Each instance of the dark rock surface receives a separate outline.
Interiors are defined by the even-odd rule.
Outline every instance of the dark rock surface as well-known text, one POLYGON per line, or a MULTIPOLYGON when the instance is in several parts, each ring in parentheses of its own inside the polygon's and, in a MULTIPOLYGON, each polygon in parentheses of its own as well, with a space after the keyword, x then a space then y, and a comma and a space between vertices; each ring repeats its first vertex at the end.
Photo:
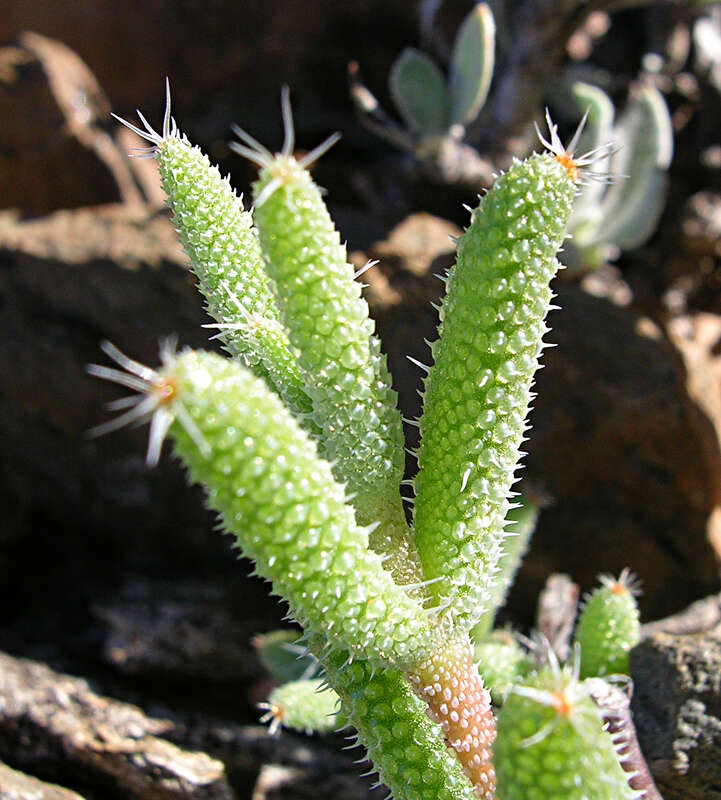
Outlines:
MULTIPOLYGON (((668 615, 718 587, 718 567, 708 537, 710 519, 717 505, 711 487, 717 480, 704 451, 719 449, 719 439, 710 431, 703 436, 690 417, 683 373, 677 369, 675 352, 657 325, 631 307, 620 307, 605 298, 591 296, 575 285, 556 284, 560 309, 549 314, 550 333, 544 338, 558 346, 544 352, 542 370, 538 372, 527 463, 528 478, 539 483, 554 501, 542 514, 522 575, 539 587, 550 571, 566 571, 585 591, 594 585, 597 573, 618 573, 625 566, 640 574, 644 592, 640 599, 644 620, 668 615)), ((517 593, 510 603, 527 602, 517 593)))
POLYGON ((712 505, 712 510, 708 523, 708 538, 715 552, 717 560, 721 560, 721 446, 721 351, 721 316, 707 311, 677 313, 666 324, 667 333, 678 354, 679 365, 684 378, 689 418, 696 431, 705 465, 705 487, 712 505))
POLYGON ((372 779, 360 775, 370 770, 370 765, 363 757, 364 751, 359 746, 348 750, 348 743, 342 735, 309 737, 282 730, 275 735, 270 734, 267 726, 234 724, 222 719, 195 716, 176 723, 166 736, 181 747, 202 750, 223 761, 235 789, 240 797, 249 796, 251 791, 281 791, 284 798, 293 799, 294 778, 298 779, 300 796, 305 797, 312 787, 321 797, 332 797, 332 788, 342 786, 355 797, 367 797, 371 800, 381 800, 388 792, 380 794, 370 789, 372 779), (266 767, 271 768, 269 777, 266 767))
POLYGON ((4 197, 3 206, 16 206, 31 214, 45 213, 55 209, 118 201, 138 204, 142 199, 142 193, 123 150, 117 142, 109 119, 110 105, 95 77, 78 55, 61 42, 30 32, 21 35, 15 44, 0 47, 0 116, 3 120, 0 136, 0 196, 4 197))
POLYGON ((339 797, 349 800, 370 800, 374 798, 380 799, 388 792, 381 787, 376 792, 369 792, 358 780, 355 776, 339 774, 330 777, 295 768, 276 765, 267 765, 262 769, 254 789, 252 800, 335 800, 339 797))
POLYGON ((214 583, 225 586, 227 604, 241 618, 249 607, 255 609, 252 634, 277 625, 280 612, 259 583, 243 581, 244 568, 237 564, 227 541, 213 532, 214 517, 204 510, 200 492, 189 488, 181 471, 166 457, 158 469, 148 469, 144 462, 147 431, 142 430, 90 441, 87 430, 105 419, 102 403, 122 393, 86 375, 86 364, 105 360, 98 343, 107 338, 143 362, 156 365, 159 338, 176 333, 182 345, 209 346, 202 306, 167 216, 151 209, 117 205, 91 210, 63 211, 35 220, 21 220, 10 211, 0 215, 0 323, 5 333, 0 344, 0 514, 0 584, 6 601, 2 604, 0 639, 5 647, 28 654, 64 656, 74 647, 97 651, 99 633, 90 609, 139 571, 147 581, 153 574, 169 581, 213 575, 214 583))
POLYGON ((648 623, 642 626, 642 637, 647 638, 656 633, 664 633, 678 635, 705 633, 716 627, 721 621, 721 595, 715 595, 697 601, 682 611, 667 618, 648 623))
POLYGON ((225 717, 214 717, 206 712, 173 713, 173 719, 163 717, 163 707, 156 705, 158 712, 148 716, 136 706, 99 694, 84 680, 59 673, 42 664, 0 653, 0 798, 17 798, 8 791, 36 791, 36 795, 18 793, 17 800, 224 800, 249 797, 306 798, 314 791, 318 798, 333 798, 341 789, 344 796, 356 798, 380 798, 359 775, 366 770, 353 763, 362 750, 339 751, 346 742, 342 736, 309 737, 283 732, 272 736, 266 726, 238 724, 229 720, 237 710, 228 702, 223 709, 225 717), (38 778, 63 784, 78 792, 45 783, 38 778))
POLYGON ((135 675, 179 683, 226 684, 241 686, 264 677, 264 672, 255 655, 250 639, 257 633, 257 619, 247 615, 239 616, 233 609, 233 594, 217 582, 190 580, 180 582, 160 579, 146 581, 137 576, 110 596, 94 605, 93 612, 103 626, 103 659, 122 675, 135 675))
POLYGON ((136 510, 148 504, 151 483, 162 508, 175 493, 174 504, 184 504, 178 478, 163 486, 162 471, 151 473, 143 467, 143 433, 136 437, 134 450, 116 449, 117 440, 88 441, 86 430, 101 419, 103 399, 113 397, 113 391, 86 376, 85 365, 102 357, 98 344, 106 338, 144 360, 156 362, 158 337, 176 332, 186 341, 200 345, 206 337, 200 328, 203 317, 166 216, 114 205, 100 210, 63 211, 37 220, 21 221, 10 212, 0 216, 1 321, 6 334, 0 347, 0 372, 4 375, 0 415, 4 445, 2 460, 4 543, 9 546, 28 530, 43 539, 43 521, 77 531, 92 529, 103 536, 106 548, 111 538, 135 529, 141 537, 148 529, 136 510))
POLYGON ((631 653, 631 668, 635 686, 632 707, 641 746, 664 800, 719 800, 721 796, 721 624, 708 631, 690 634, 654 633, 639 644, 631 653))
POLYGON ((85 800, 81 795, 73 791, 37 779, 12 769, 0 762, 0 797, 10 800, 85 800))
POLYGON ((135 798, 139 800, 176 800, 194 798, 198 800, 232 800, 235 796, 227 781, 223 764, 202 753, 185 751, 159 737, 171 726, 169 722, 148 717, 136 707, 96 695, 84 680, 57 673, 41 664, 0 654, 0 757, 17 767, 53 777, 78 787, 81 791, 84 783, 98 797, 98 787, 105 787, 102 798, 135 798))
POLYGON ((653 777, 640 748, 630 708, 630 698, 633 688, 632 682, 620 685, 615 685, 601 678, 587 678, 584 683, 588 686, 591 696, 599 707, 607 731, 611 736, 625 772, 629 774, 629 783, 632 788, 642 793, 642 800, 663 800, 654 782, 653 777))

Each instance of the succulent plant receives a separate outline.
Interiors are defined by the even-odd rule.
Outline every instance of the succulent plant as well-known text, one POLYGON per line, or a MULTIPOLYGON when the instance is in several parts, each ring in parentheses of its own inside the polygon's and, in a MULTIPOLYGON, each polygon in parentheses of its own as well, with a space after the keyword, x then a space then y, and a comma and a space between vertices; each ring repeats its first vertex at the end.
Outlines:
MULTIPOLYGON (((162 130, 130 126, 152 144, 143 155, 155 158, 187 254, 230 357, 164 345, 158 369, 142 366, 106 343, 105 352, 120 368, 92 365, 89 372, 137 392, 112 404, 121 416, 94 429, 99 433, 150 420, 148 462, 156 462, 166 437, 239 549, 286 602, 323 674, 309 658, 289 688, 279 688, 268 709, 274 721, 317 730, 341 698, 340 714, 355 730, 396 800, 496 798, 496 773, 508 775, 504 760, 516 757, 514 732, 493 751, 496 729, 490 698, 478 670, 470 632, 499 601, 519 558, 509 543, 514 478, 552 295, 550 287, 580 175, 593 158, 573 155, 581 131, 565 149, 550 118, 546 151, 514 164, 481 200, 458 244, 457 262, 447 275, 439 338, 431 347, 434 363, 427 371, 413 522, 407 524, 399 494, 404 459, 401 421, 386 365, 355 273, 308 168, 335 138, 296 160, 288 92, 282 94, 286 136, 282 150, 274 155, 240 128, 234 149, 259 165, 252 217, 219 171, 178 130, 167 105, 162 130), (317 695, 320 676, 336 694, 317 695)), ((583 712, 583 726, 612 753, 600 720, 583 712)), ((563 750, 574 753, 580 742, 571 737, 563 750)), ((511 780, 498 796, 511 797, 511 780)), ((268 663, 278 665, 278 647, 268 663)), ((619 787, 617 798, 633 796, 619 787)))
POLYGON ((578 113, 588 112, 588 122, 582 142, 582 147, 591 149, 613 141, 616 148, 592 167, 575 203, 568 228, 571 238, 561 257, 570 275, 592 269, 618 257, 621 251, 635 248, 645 243, 655 230, 665 204, 668 179, 667 171, 673 155, 673 135, 670 115, 662 95, 655 87, 641 83, 632 86, 628 104, 616 122, 613 102, 601 88, 578 81, 558 92, 557 97, 578 113))
POLYGON ((607 575, 600 576, 601 586, 593 591, 586 599, 577 626, 576 637, 581 653, 581 674, 583 678, 616 674, 630 675, 629 652, 640 641, 640 626, 639 611, 635 596, 638 592, 638 585, 632 573, 625 569, 617 579, 607 575))
POLYGON ((457 31, 450 56, 447 76, 431 56, 416 48, 406 47, 392 65, 389 75, 389 86, 391 97, 406 128, 401 128, 388 116, 368 89, 358 83, 354 65, 352 73, 352 96, 362 114, 366 115, 377 132, 423 159, 437 154, 449 138, 459 142, 464 138, 466 127, 476 119, 485 102, 493 75, 495 52, 495 23, 490 7, 485 3, 478 3, 469 12, 457 31))
POLYGON ((270 722, 270 730, 273 734, 280 725, 292 730, 308 734, 333 732, 343 725, 338 715, 340 700, 337 694, 327 691, 324 680, 320 678, 306 678, 286 682, 277 687, 270 693, 267 702, 259 704, 259 708, 265 712, 260 721, 270 722))
POLYGON ((567 800, 633 800, 641 797, 641 792, 630 788, 628 775, 622 768, 612 738, 604 729, 600 710, 592 698, 588 686, 579 679, 576 672, 554 664, 523 685, 512 689, 498 716, 499 739, 496 752, 498 773, 498 800, 545 800, 549 798, 563 798, 567 800))

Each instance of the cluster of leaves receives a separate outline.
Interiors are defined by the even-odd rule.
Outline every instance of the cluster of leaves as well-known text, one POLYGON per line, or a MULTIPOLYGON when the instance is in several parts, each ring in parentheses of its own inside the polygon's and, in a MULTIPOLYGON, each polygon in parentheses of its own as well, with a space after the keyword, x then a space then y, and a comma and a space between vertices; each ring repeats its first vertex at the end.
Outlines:
POLYGON ((588 109, 588 121, 582 142, 582 148, 592 149, 613 140, 616 149, 591 167, 596 174, 612 176, 611 182, 587 181, 576 200, 569 224, 570 240, 564 249, 563 260, 571 274, 592 269, 618 257, 622 250, 631 250, 645 243, 655 231, 666 201, 669 168, 673 152, 673 134, 670 116, 662 94, 651 85, 639 84, 632 87, 628 104, 617 121, 612 100, 599 87, 577 81, 557 90, 557 100, 570 111, 579 114, 588 109))
MULTIPOLYGON (((534 528, 539 506, 525 497, 511 514, 513 534, 500 565, 500 579, 493 604, 472 632, 476 665, 492 696, 498 715, 498 739, 496 760, 500 783, 497 796, 522 800, 533 796, 534 787, 542 787, 549 797, 575 796, 565 784, 572 776, 583 775, 583 792, 594 782, 590 775, 617 774, 617 765, 607 749, 601 747, 595 759, 588 759, 586 749, 578 744, 586 737, 596 740, 599 711, 595 701, 593 679, 627 680, 630 673, 629 652, 641 637, 636 582, 626 569, 617 579, 601 575, 600 586, 587 596, 577 623, 571 661, 561 666, 549 642, 540 638, 531 641, 507 628, 490 630, 496 610, 501 607, 534 528)), ((339 697, 319 679, 323 667, 303 648, 298 647, 299 632, 285 629, 256 637, 255 644, 260 661, 279 684, 261 706, 273 731, 281 726, 304 733, 327 733, 343 729, 347 724, 339 697)), ((618 789, 612 781, 598 797, 619 798, 618 789)), ((616 748, 628 750, 625 736, 615 740, 616 748)))
POLYGON ((388 78, 391 95, 398 110, 409 130, 417 139, 416 151, 421 155, 431 153, 441 136, 448 135, 462 140, 466 126, 476 119, 486 100, 493 73, 495 52, 495 26, 491 9, 484 3, 479 3, 467 16, 458 31, 453 45, 447 78, 433 59, 422 51, 411 47, 406 48, 393 64, 388 78))
MULTIPOLYGON (((334 694, 318 695, 317 675, 306 674, 271 701, 270 713, 305 730, 328 723, 329 707, 339 700, 343 717, 355 730, 395 799, 524 800, 541 795, 571 800, 589 796, 627 800, 636 797, 617 758, 615 746, 577 673, 558 667, 540 671, 506 701, 497 746, 495 719, 474 659, 473 640, 479 641, 514 572, 527 535, 513 538, 507 526, 533 518, 511 500, 534 376, 542 349, 557 262, 580 172, 592 159, 576 156, 564 148, 550 119, 549 151, 515 163, 479 203, 459 244, 456 263, 446 277, 439 339, 430 345, 434 363, 427 370, 419 452, 412 525, 406 519, 399 489, 403 475, 403 430, 390 379, 359 283, 308 168, 335 138, 296 161, 288 95, 282 101, 287 138, 275 156, 239 127, 233 148, 259 165, 252 215, 204 154, 181 134, 171 116, 169 93, 162 131, 127 125, 151 142, 143 154, 156 159, 176 227, 229 356, 164 346, 158 370, 141 365, 106 344, 105 351, 124 369, 94 365, 89 371, 138 392, 111 405, 122 415, 95 430, 100 433, 146 419, 151 423, 148 461, 156 462, 166 436, 238 546, 287 603, 334 694), (288 697, 303 698, 291 712, 288 697)), ((613 663, 603 651, 593 674, 613 663)), ((603 630, 598 619, 588 629, 603 630)))
MULTIPOLYGON (((673 152, 673 136, 670 116, 661 92, 646 82, 631 86, 629 102, 617 122, 613 102, 600 87, 578 81, 561 81, 552 91, 554 103, 568 116, 582 117, 586 112, 588 122, 581 144, 585 153, 613 141, 617 148, 596 161, 591 170, 598 179, 607 176, 624 179, 586 181, 576 201, 568 229, 573 236, 562 257, 570 275, 593 269, 617 258, 622 250, 631 250, 645 243, 655 230, 665 204, 668 172, 673 152)), ((393 64, 389 76, 390 93, 406 128, 402 133, 364 86, 352 94, 366 121, 376 118, 375 131, 412 152, 421 160, 438 159, 448 139, 460 142, 466 136, 466 128, 478 118, 487 98, 494 73, 495 27, 492 11, 484 2, 472 8, 457 32, 449 60, 448 78, 429 55, 415 48, 406 48, 393 64)), ((466 157, 471 165, 475 159, 466 157)))

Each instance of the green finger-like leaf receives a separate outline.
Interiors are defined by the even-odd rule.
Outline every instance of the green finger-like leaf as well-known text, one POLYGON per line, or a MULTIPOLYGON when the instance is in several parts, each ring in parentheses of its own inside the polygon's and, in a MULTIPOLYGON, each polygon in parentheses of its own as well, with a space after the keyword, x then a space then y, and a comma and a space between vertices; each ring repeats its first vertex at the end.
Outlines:
POLYGON ((261 709, 267 709, 262 721, 271 721, 271 731, 280 726, 306 734, 321 733, 331 733, 346 723, 339 716, 340 699, 335 691, 327 687, 323 678, 290 681, 272 690, 266 703, 261 704, 261 709))
POLYGON ((622 768, 611 737, 605 730, 601 715, 586 686, 565 670, 559 673, 545 670, 511 692, 498 715, 498 738, 494 752, 498 781, 497 800, 528 800, 532 798, 562 800, 639 800, 641 793, 630 788, 627 775, 622 768))
POLYGON ((333 463, 334 474, 355 496, 353 501, 361 524, 380 523, 372 535, 371 545, 377 552, 394 555, 393 573, 405 583, 419 580, 398 489, 404 468, 402 424, 387 369, 361 289, 319 191, 306 168, 291 156, 278 155, 262 170, 253 190, 257 201, 255 216, 269 270, 276 283, 282 316, 298 356, 298 362, 313 405, 313 419, 321 430, 325 456, 333 463))
POLYGON ((640 622, 639 609, 634 595, 635 589, 633 576, 625 570, 617 580, 607 576, 602 576, 602 586, 595 590, 587 597, 580 615, 575 637, 581 651, 581 676, 585 678, 613 674, 630 674, 629 651, 640 641, 640 622))
POLYGON ((426 577, 440 579, 429 589, 456 624, 470 630, 488 608, 505 537, 504 525, 530 398, 530 389, 547 329, 544 320, 552 297, 549 283, 558 266, 555 255, 563 240, 576 186, 568 171, 549 153, 518 162, 498 180, 473 213, 471 224, 458 244, 457 263, 450 273, 441 312, 440 339, 433 345, 434 364, 427 378, 415 502, 416 542, 426 577))
POLYGON ((413 48, 406 48, 393 64, 389 77, 389 84, 391 95, 403 119, 411 130, 420 136, 436 135, 444 130, 446 118, 446 89, 444 76, 433 60, 424 53, 413 48))
POLYGON ((394 669, 375 669, 366 661, 344 662, 342 654, 338 653, 322 660, 327 671, 328 682, 341 697, 343 713, 358 731, 359 743, 365 746, 382 782, 390 789, 394 800, 478 800, 471 783, 465 775, 457 758, 449 752, 441 727, 429 718, 427 705, 413 690, 402 672, 394 669))
POLYGON ((207 303, 207 310, 220 326, 223 340, 231 351, 282 396, 291 410, 299 416, 310 414, 311 402, 305 390, 287 334, 281 322, 270 279, 265 270, 261 249, 251 215, 244 210, 240 199, 230 185, 197 146, 191 146, 186 138, 177 133, 165 137, 156 148, 155 156, 175 225, 207 303))
POLYGON ((243 553, 255 561, 257 573, 272 581, 274 589, 288 601, 292 613, 306 630, 324 632, 333 645, 386 665, 411 665, 423 659, 437 638, 422 607, 396 584, 382 566, 381 557, 368 549, 368 530, 356 524, 353 509, 346 503, 345 489, 334 480, 328 463, 318 458, 315 446, 275 394, 238 363, 204 351, 185 351, 175 357, 169 356, 151 391, 158 393, 157 385, 168 388, 157 413, 171 415, 170 435, 193 480, 205 486, 209 506, 219 513, 225 529, 234 535, 243 553))
POLYGON ((451 57, 449 83, 450 103, 449 124, 457 124, 466 125, 474 120, 485 102, 493 75, 495 54, 495 22, 489 6, 484 3, 479 3, 469 13, 462 24, 456 36, 451 57))

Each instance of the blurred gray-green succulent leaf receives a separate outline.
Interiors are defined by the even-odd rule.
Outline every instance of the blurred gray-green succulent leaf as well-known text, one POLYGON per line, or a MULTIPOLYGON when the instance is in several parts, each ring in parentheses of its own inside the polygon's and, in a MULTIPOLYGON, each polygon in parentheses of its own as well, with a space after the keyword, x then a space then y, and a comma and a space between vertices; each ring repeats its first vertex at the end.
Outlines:
POLYGON ((459 126, 463 128, 477 117, 486 100, 490 86, 495 62, 495 21, 489 6, 484 3, 478 3, 466 17, 456 35, 451 56, 448 93, 450 102, 447 121, 449 126, 459 126))
POLYGON ((614 136, 620 147, 611 160, 611 174, 628 174, 630 179, 612 184, 603 200, 606 225, 606 238, 622 249, 634 248, 645 242, 654 231, 665 205, 669 168, 673 153, 673 129, 668 109, 661 94, 654 86, 639 85, 635 89, 629 104, 614 130, 614 136))
POLYGON ((577 200, 569 226, 572 238, 562 257, 571 274, 591 270, 617 257, 621 251, 635 248, 645 243, 655 231, 665 204, 668 180, 668 172, 673 152, 673 135, 670 115, 662 94, 653 86, 639 83, 633 86, 627 107, 615 124, 611 99, 598 87, 578 82, 571 87, 570 95, 578 111, 587 107, 589 113, 587 130, 579 152, 593 149, 609 142, 614 143, 614 150, 605 158, 600 158, 592 169, 601 180, 588 180, 577 200), (610 185, 605 185, 602 177, 604 173, 612 177, 610 185))
POLYGON ((389 77, 389 86, 392 97, 402 118, 411 131, 421 137, 438 135, 443 131, 446 117, 446 92, 445 79, 440 69, 428 55, 414 48, 409 47, 405 49, 393 64, 389 77))
POLYGON ((433 59, 422 51, 410 47, 405 49, 393 64, 389 77, 390 93, 401 117, 416 141, 416 153, 423 158, 439 149, 444 138, 450 136, 459 140, 463 138, 465 127, 477 117, 486 99, 493 74, 495 54, 495 25, 493 15, 488 5, 479 3, 469 12, 456 34, 450 59, 449 72, 447 77, 433 59))
POLYGON ((322 669, 315 658, 300 641, 302 634, 296 630, 281 629, 255 636, 252 641, 259 661, 274 679, 280 683, 311 678, 317 675, 322 669))
MULTIPOLYGON (((568 97, 578 114, 588 113, 586 124, 577 148, 579 154, 596 150, 613 141, 613 128, 615 117, 615 111, 612 101, 601 88, 581 81, 575 81, 568 88, 568 97)), ((569 229, 574 232, 574 238, 581 234, 580 228, 591 223, 591 229, 600 221, 600 202, 607 188, 601 180, 587 180, 581 189, 576 199, 569 224, 569 229)), ((608 159, 600 159, 587 167, 589 174, 601 175, 608 170, 608 159)))

